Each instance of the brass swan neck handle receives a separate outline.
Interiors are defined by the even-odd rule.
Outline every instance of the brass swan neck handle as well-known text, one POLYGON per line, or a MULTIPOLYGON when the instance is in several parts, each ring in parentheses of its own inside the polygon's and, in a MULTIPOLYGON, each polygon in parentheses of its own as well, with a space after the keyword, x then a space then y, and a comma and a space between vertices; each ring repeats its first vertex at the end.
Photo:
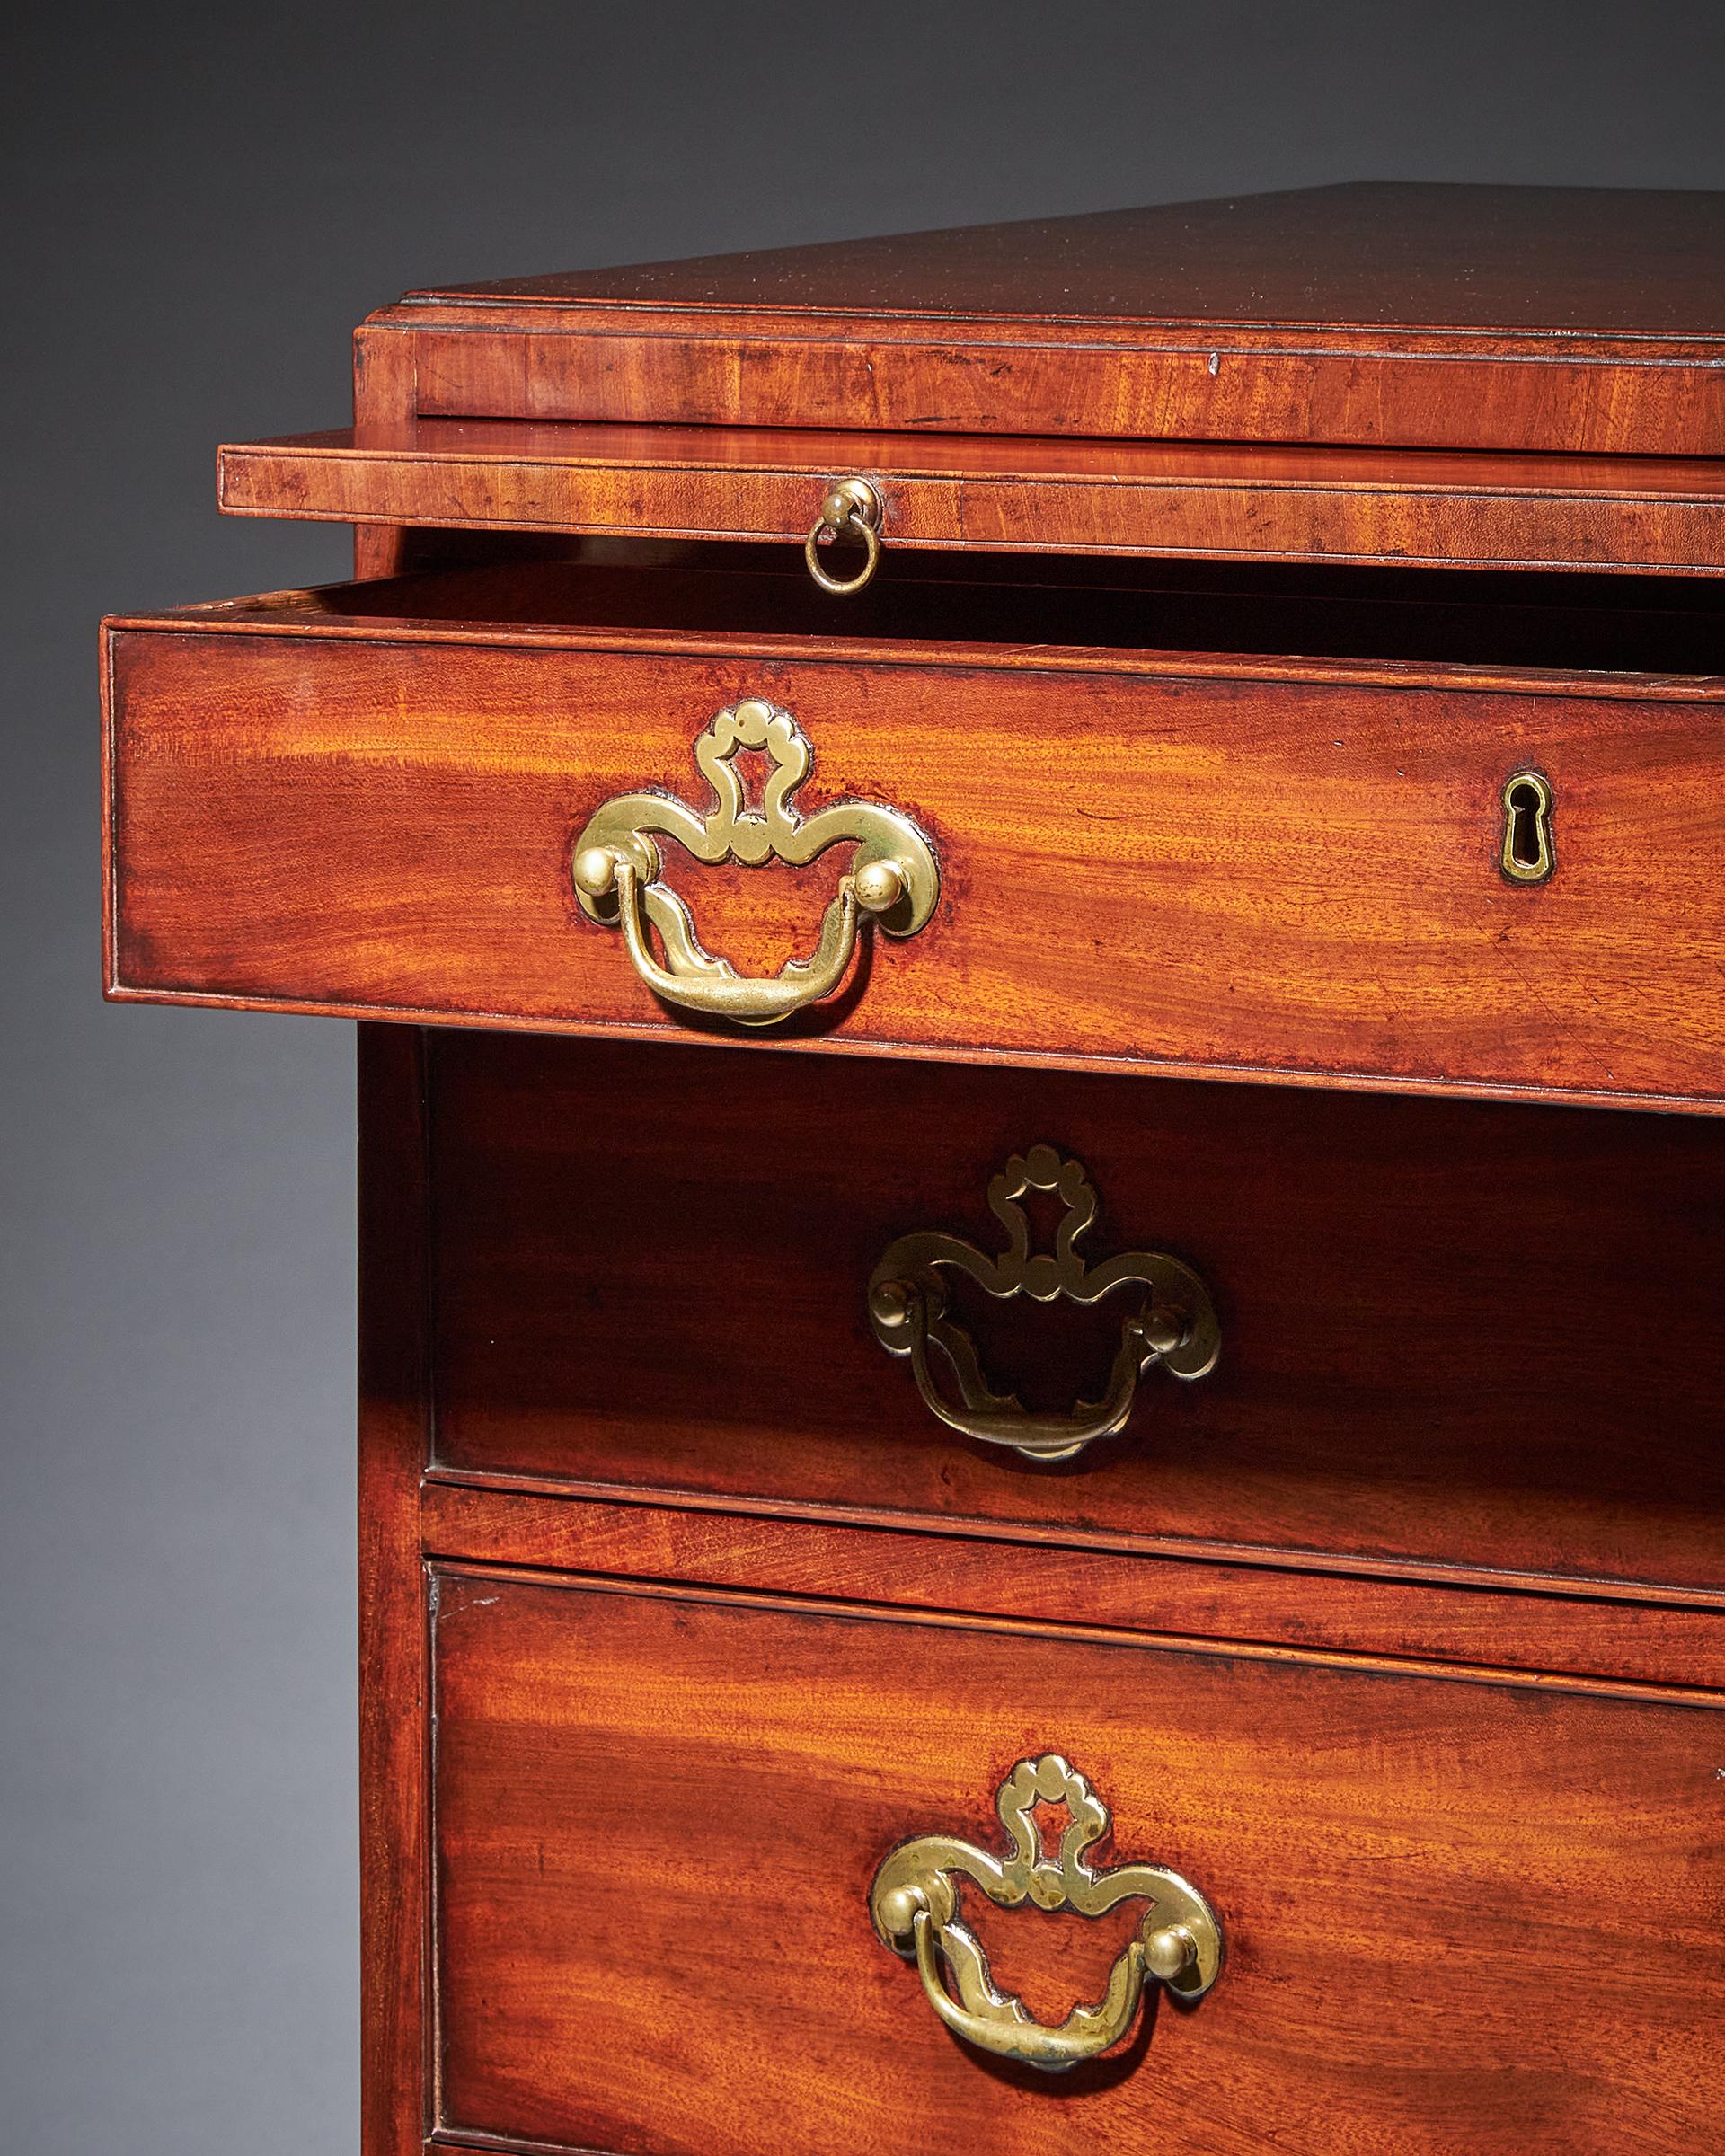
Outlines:
POLYGON ((898 939, 925 927, 939 899, 940 876, 933 848, 908 817, 880 803, 848 800, 833 802, 804 819, 792 799, 812 767, 811 745, 790 713, 750 698, 718 714, 694 744, 694 757, 712 792, 712 808, 703 815, 668 793, 640 791, 614 796, 594 811, 571 848, 571 874, 584 915, 617 930, 640 979, 663 1002, 750 1027, 773 1025, 835 993, 848 971, 865 921, 898 939), (849 842, 855 851, 826 911, 814 952, 766 980, 748 978, 702 946, 686 905, 664 880, 660 838, 674 840, 703 864, 736 861, 753 868, 772 860, 803 867, 835 844, 849 842), (771 764, 758 808, 748 806, 735 759, 744 750, 764 752, 771 764), (657 932, 664 957, 655 956, 650 931, 657 932))
POLYGON ((1211 1987, 1221 1967, 1220 1924, 1204 1897, 1176 1872, 1138 1862, 1096 1873, 1085 1854, 1110 1826, 1110 1814, 1085 1779, 1058 1754, 1019 1761, 997 1792, 997 1808, 1014 1849, 1006 1860, 953 1836, 926 1835, 899 1846, 880 1865, 871 1888, 871 1913, 878 1937, 899 1957, 915 1960, 929 2005, 948 2028, 979 2048, 1048 2072, 1065 2072, 1110 2049, 1128 2035, 1148 1983, 1160 1983, 1182 2000, 1196 2001, 1211 1987), (1018 1998, 996 1990, 977 1934, 958 1917, 957 1881, 967 1878, 999 1907, 1032 1904, 1095 1917, 1133 1897, 1150 1904, 1135 1936, 1117 1957, 1100 2001, 1078 2006, 1057 2027, 1039 2022, 1018 1998), (1066 1804, 1070 1818, 1056 1860, 1045 1856, 1032 1811, 1039 1804, 1066 1804))
POLYGON ((1164 1252, 1133 1251, 1088 1267, 1075 1247, 1095 1216, 1096 1195, 1081 1164, 1040 1144, 1013 1159, 989 1186, 989 1205, 1006 1232, 1006 1248, 993 1259, 956 1236, 933 1230, 898 1238, 877 1263, 869 1286, 869 1314, 876 1339, 890 1354, 908 1357, 918 1392, 928 1409, 941 1423, 974 1441, 1012 1448, 1024 1457, 1047 1462, 1064 1461, 1124 1428, 1133 1411, 1141 1378, 1158 1365, 1187 1381, 1208 1374, 1220 1352, 1219 1327, 1210 1294, 1195 1271, 1164 1252), (1079 1400, 1067 1415, 1028 1411, 1015 1397, 990 1388, 974 1340, 949 1310, 948 1280, 954 1275, 969 1278, 992 1297, 1094 1303, 1117 1292, 1128 1300, 1106 1386, 1097 1400, 1079 1400), (1033 1251, 1023 1199, 1032 1190, 1059 1195, 1066 1206, 1051 1253, 1033 1251), (950 1398, 935 1374, 930 1348, 937 1348, 958 1390, 958 1400, 950 1398))
POLYGON ((881 1281, 871 1293, 871 1308, 878 1335, 890 1350, 908 1353, 917 1390, 927 1409, 945 1426, 975 1441, 1009 1447, 1028 1457, 1053 1462, 1074 1457, 1092 1442, 1118 1434, 1131 1417, 1140 1377, 1190 1339, 1190 1324, 1185 1312, 1161 1305, 1127 1315, 1104 1392, 1096 1401, 1078 1401, 1067 1415, 1026 1411, 1013 1397, 991 1395, 981 1380, 979 1360, 967 1333, 945 1315, 940 1289, 924 1283, 890 1278, 881 1281), (956 1406, 944 1396, 928 1356, 931 1339, 938 1343, 959 1378, 964 1402, 956 1406))
POLYGON ((979 1942, 967 1926, 955 1920, 940 1926, 925 1905, 915 1910, 913 1936, 917 1966, 930 2005, 947 2026, 973 2045, 1051 2072, 1062 2072, 1110 2050, 1128 2035, 1139 2008, 1147 1973, 1172 1981, 1192 1965, 1198 1950, 1192 1933, 1183 1926, 1163 1927, 1133 1940, 1114 1964, 1101 2001, 1075 2008, 1063 2023, 1052 2028, 1036 2021, 1018 2001, 995 1991, 979 1942), (946 1987, 942 1968, 951 1968, 963 2003, 954 2001, 946 1987))
POLYGON ((771 1025, 831 994, 841 985, 854 955, 860 912, 886 913, 902 897, 904 879, 891 862, 846 874, 825 913, 816 949, 808 959, 790 961, 775 978, 762 980, 739 976, 727 959, 712 956, 700 944, 687 910, 677 895, 642 875, 627 853, 597 846, 586 848, 574 860, 574 880, 580 894, 599 900, 614 890, 625 948, 639 976, 662 1001, 756 1028, 771 1025), (649 932, 649 918, 663 938, 672 963, 663 966, 655 959, 649 932))

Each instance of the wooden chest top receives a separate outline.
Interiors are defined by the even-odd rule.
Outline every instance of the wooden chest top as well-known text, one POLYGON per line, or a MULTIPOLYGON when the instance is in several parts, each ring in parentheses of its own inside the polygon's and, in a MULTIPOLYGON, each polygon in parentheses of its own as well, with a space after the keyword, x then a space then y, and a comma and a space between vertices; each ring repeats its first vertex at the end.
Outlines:
POLYGON ((373 319, 372 331, 417 339, 421 414, 999 433, 1700 455, 1725 447, 1725 196, 1696 192, 1370 182, 415 291, 373 319), (569 336, 595 340, 570 361, 569 336))

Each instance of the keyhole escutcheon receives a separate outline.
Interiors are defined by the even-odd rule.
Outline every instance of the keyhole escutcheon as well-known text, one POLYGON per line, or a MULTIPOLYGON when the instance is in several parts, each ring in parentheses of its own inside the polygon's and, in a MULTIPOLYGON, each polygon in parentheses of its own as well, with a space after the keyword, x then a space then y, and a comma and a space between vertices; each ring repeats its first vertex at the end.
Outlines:
POLYGON ((1553 797, 1551 784, 1542 773, 1529 770, 1517 773, 1506 781, 1502 790, 1504 824, 1500 860, 1503 874, 1513 881, 1527 884, 1543 882, 1551 877, 1556 865, 1552 826, 1553 797))

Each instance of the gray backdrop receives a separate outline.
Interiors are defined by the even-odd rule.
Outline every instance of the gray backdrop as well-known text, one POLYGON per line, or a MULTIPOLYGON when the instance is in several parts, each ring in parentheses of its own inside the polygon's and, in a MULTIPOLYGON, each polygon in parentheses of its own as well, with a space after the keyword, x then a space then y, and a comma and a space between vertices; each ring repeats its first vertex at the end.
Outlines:
POLYGON ((1719 0, 1423 0, 1101 6, 1079 0, 729 6, 354 4, 28 10, 4 92, 8 543, 0 856, 6 1009, 0 1029, 0 2142, 17 2156, 301 2156, 353 2146, 356 2112, 352 1516, 351 1034, 342 1023, 106 1007, 98 1001, 95 620, 103 609, 177 603, 342 575, 347 536, 337 529, 217 520, 211 453, 221 437, 342 423, 351 324, 407 285, 1364 177, 1725 187, 1725 5, 1719 0))

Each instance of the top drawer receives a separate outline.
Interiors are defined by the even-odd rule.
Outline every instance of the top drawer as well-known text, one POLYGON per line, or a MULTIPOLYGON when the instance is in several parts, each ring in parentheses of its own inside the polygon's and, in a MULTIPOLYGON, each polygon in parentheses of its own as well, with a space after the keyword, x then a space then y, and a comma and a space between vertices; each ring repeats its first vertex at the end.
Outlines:
MULTIPOLYGON (((1582 674, 1421 656, 1455 640, 1454 618, 1407 605, 1354 610, 1349 658, 1140 648, 1239 628, 1238 642, 1295 641, 1300 618, 1181 595, 919 585, 844 620, 880 623, 878 636, 811 636, 783 579, 541 567, 429 577, 116 622, 108 626, 108 984, 111 994, 588 1032, 704 1029, 746 1038, 751 1022, 809 1044, 1608 1100, 1725 1106, 1725 753, 1719 730, 1725 678, 1659 672, 1582 674)), ((1652 664, 1668 645, 1625 608, 1606 640, 1652 664)), ((1503 649, 1564 650, 1563 611, 1503 649)), ((1575 615, 1576 657, 1603 633, 1575 615)))

